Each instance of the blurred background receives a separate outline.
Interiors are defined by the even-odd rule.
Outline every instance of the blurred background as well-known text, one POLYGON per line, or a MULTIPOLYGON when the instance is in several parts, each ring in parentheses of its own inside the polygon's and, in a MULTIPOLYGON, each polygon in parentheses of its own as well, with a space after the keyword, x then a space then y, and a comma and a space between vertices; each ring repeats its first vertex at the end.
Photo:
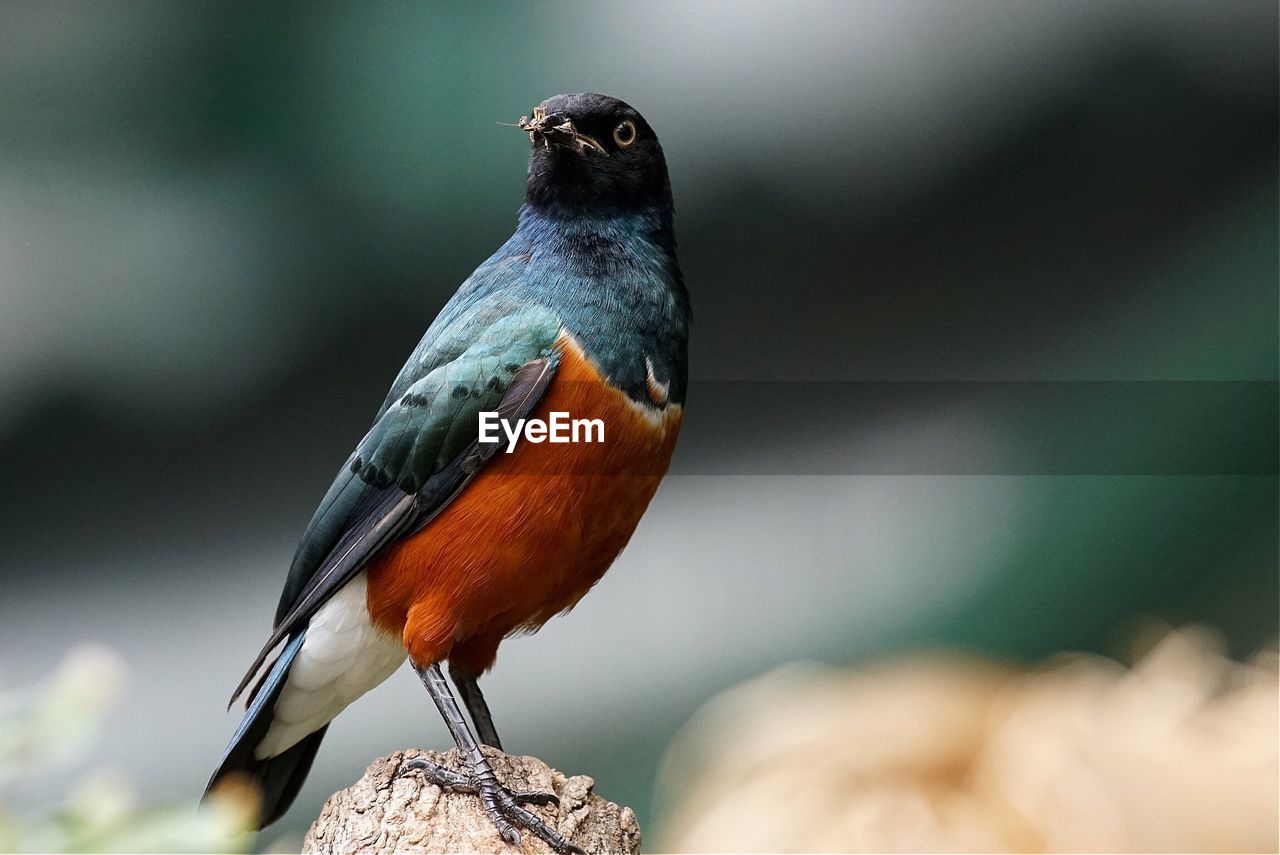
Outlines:
MULTIPOLYGON (((796 659, 848 666, 915 649, 961 650, 1016 664, 1068 649, 1123 657, 1148 621, 1209 624, 1239 658, 1274 639, 1278 618, 1277 6, 1272 2, 934 2, 526 4, 139 2, 10 2, 0 8, 0 685, 35 683, 78 642, 101 642, 122 655, 130 682, 91 761, 132 777, 143 799, 195 800, 236 722, 225 700, 266 634, 294 545, 321 494, 376 410, 393 375, 452 290, 513 230, 529 144, 509 123, 555 92, 596 90, 629 100, 660 132, 672 173, 681 259, 695 307, 688 414, 673 470, 622 559, 573 614, 505 647, 485 689, 507 746, 592 777, 605 797, 634 806, 645 829, 661 828, 653 794, 662 752, 685 721, 718 691, 796 659)), ((298 802, 277 831, 301 835, 329 793, 352 782, 374 757, 402 747, 447 747, 447 731, 407 669, 337 719, 298 802)), ((19 814, 46 806, 65 786, 55 779, 4 795, 19 814)))

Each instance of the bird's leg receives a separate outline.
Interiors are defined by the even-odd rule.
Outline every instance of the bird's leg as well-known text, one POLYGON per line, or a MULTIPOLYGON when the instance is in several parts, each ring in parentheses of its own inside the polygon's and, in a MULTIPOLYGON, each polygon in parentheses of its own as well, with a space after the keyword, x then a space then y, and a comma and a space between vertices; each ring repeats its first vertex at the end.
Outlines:
POLYGON ((446 769, 432 762, 417 758, 406 761, 401 768, 421 770, 428 779, 444 788, 477 794, 486 813, 497 828, 502 839, 511 845, 520 846, 520 836, 516 823, 532 832, 562 855, 585 855, 582 850, 572 844, 538 817, 524 808, 522 804, 545 804, 559 801, 553 794, 511 792, 499 782, 491 766, 471 732, 437 662, 425 667, 414 667, 437 706, 469 771, 466 775, 446 769))
MULTIPOLYGON (((441 788, 464 793, 479 794, 471 774, 458 772, 423 758, 413 758, 403 763, 403 768, 422 771, 426 778, 441 788)), ((523 804, 558 804, 558 798, 552 793, 532 791, 520 791, 512 794, 523 804)), ((460 674, 465 674, 470 680, 470 686, 475 688, 477 696, 479 693, 474 676, 458 667, 451 664, 451 673, 458 682, 460 674)), ((483 714, 482 720, 492 732, 492 724, 484 698, 480 695, 478 701, 483 714)), ((441 711, 445 718, 451 732, 457 741, 457 732, 450 720, 450 713, 441 705, 441 711)), ((461 719, 461 714, 452 698, 448 696, 447 703, 452 703, 452 709, 465 733, 465 723, 461 719)), ((423 670, 416 669, 421 677, 430 691, 431 687, 423 670)), ((458 687, 466 700, 466 689, 461 682, 458 687)), ((473 718, 477 718, 475 708, 469 704, 473 718)), ((477 723, 477 728, 483 734, 485 725, 477 723)), ((485 742, 481 742, 502 751, 500 746, 485 742)), ((497 734, 491 734, 495 741, 497 734)), ((470 757, 463 758, 470 762, 470 757)), ((437 698, 437 706, 440 702, 437 698)))
POLYGON ((487 704, 478 683, 478 675, 450 660, 449 665, 449 675, 453 681, 474 725, 478 739, 483 744, 502 751, 502 747, 487 704))

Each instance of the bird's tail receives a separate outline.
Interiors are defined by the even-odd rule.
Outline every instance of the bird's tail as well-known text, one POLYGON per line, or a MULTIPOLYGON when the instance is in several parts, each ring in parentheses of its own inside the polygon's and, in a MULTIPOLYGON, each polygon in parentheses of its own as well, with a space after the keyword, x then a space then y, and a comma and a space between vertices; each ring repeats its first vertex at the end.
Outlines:
POLYGON ((226 779, 237 777, 244 779, 257 789, 260 797, 258 828, 265 827, 278 819, 289 808, 305 780, 327 727, 322 727, 277 756, 259 760, 255 755, 255 749, 267 733, 272 721, 274 708, 292 664, 306 637, 304 632, 291 639, 260 684, 205 790, 205 798, 226 779))

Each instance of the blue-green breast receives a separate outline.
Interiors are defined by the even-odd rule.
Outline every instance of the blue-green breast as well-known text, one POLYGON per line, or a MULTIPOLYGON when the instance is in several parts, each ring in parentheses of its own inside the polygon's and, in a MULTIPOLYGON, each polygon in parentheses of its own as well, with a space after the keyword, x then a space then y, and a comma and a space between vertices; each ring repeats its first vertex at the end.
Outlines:
MULTIPOLYGON (((526 205, 521 210, 519 227, 509 240, 472 274, 438 316, 401 376, 412 376, 422 366, 448 357, 450 348, 470 340, 478 326, 492 324, 501 316, 535 304, 554 312, 608 381, 635 400, 649 403, 648 377, 669 388, 669 401, 683 404, 687 385, 687 343, 690 314, 689 300, 676 257, 670 210, 654 209, 613 216, 552 217, 526 205)), ((388 398, 394 400, 399 381, 388 398)))

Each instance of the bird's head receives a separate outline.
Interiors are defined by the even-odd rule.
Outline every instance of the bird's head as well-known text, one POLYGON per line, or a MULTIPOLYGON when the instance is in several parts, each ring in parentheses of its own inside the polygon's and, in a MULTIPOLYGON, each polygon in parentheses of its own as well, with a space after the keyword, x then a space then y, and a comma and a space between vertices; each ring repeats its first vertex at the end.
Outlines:
POLYGON ((522 117, 517 127, 529 134, 532 145, 528 178, 527 201, 537 207, 557 209, 568 213, 617 211, 670 206, 670 187, 663 151, 651 127, 635 109, 616 98, 592 93, 557 95, 535 107, 532 116, 522 117))

